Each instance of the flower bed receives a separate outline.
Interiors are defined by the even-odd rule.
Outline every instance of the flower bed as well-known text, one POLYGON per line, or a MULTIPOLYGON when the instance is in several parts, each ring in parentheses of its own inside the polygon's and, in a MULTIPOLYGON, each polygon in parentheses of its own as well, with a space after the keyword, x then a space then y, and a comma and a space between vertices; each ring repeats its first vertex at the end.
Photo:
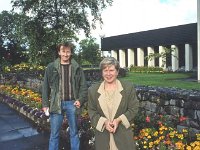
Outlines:
MULTIPOLYGON (((143 149, 154 150, 158 149, 167 150, 169 149, 174 150, 178 149, 181 150, 200 150, 200 134, 196 134, 195 138, 190 136, 187 128, 180 131, 177 130, 175 126, 176 122, 183 122, 187 121, 187 118, 182 116, 178 116, 174 118, 168 117, 170 116, 160 114, 156 114, 146 115, 145 111, 140 110, 137 117, 136 116, 135 124, 133 127, 133 131, 135 135, 134 138, 136 142, 138 149, 143 149)), ((17 86, 4 85, 0 85, 0 101, 4 102, 17 111, 33 121, 33 122, 37 124, 40 129, 49 131, 49 118, 45 116, 44 112, 41 109, 41 97, 39 94, 27 89, 21 88, 17 86)), ((84 145, 87 150, 93 149, 94 143, 94 132, 91 127, 86 108, 85 110, 79 119, 79 130, 82 144, 84 145)), ((67 120, 65 119, 63 123, 61 134, 62 137, 69 140, 69 137, 67 120)))
POLYGON ((176 126, 177 122, 183 122, 187 121, 187 118, 182 116, 178 117, 172 118, 166 115, 157 114, 153 114, 149 115, 146 116, 144 112, 140 111, 138 116, 136 117, 134 131, 136 135, 134 138, 137 141, 137 145, 139 149, 143 149, 154 150, 158 149, 167 150, 196 150, 200 149, 200 134, 196 134, 196 136, 194 137, 190 135, 189 128, 182 128, 182 130, 177 130, 176 126))
MULTIPOLYGON (((38 131, 45 131, 49 132, 50 130, 49 118, 45 114, 41 109, 42 105, 41 104, 41 99, 38 93, 32 92, 34 91, 23 89, 25 88, 16 87, 8 85, 0 85, 0 101, 8 105, 12 108, 37 125, 38 131)), ((87 149, 88 150, 93 149, 94 143, 94 135, 92 127, 91 129, 89 118, 87 114, 87 111, 83 111, 82 115, 78 118, 79 132, 80 137, 81 141, 81 145, 83 149, 87 149)), ((68 125, 66 117, 63 122, 61 133, 61 138, 69 142, 69 130, 68 125)))

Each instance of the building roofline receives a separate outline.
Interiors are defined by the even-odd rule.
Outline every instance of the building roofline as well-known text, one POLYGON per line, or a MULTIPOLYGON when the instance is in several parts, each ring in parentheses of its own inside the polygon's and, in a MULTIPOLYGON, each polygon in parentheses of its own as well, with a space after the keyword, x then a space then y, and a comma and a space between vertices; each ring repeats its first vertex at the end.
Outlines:
POLYGON ((189 23, 191 24, 187 24, 169 27, 156 29, 131 33, 115 36, 106 37, 101 39, 101 50, 104 51, 122 49, 132 48, 143 47, 153 46, 166 45, 178 44, 189 43, 197 43, 197 23, 189 23))

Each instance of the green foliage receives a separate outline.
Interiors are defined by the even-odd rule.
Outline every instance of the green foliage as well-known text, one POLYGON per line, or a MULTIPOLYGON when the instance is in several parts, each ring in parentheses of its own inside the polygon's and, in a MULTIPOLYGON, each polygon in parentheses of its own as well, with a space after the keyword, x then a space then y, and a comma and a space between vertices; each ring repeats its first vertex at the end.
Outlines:
POLYGON ((173 48, 170 48, 164 47, 162 52, 156 53, 152 53, 148 54, 148 56, 144 57, 146 58, 144 59, 151 60, 155 58, 162 58, 162 65, 160 66, 164 67, 166 65, 166 61, 167 57, 172 56, 173 56, 178 59, 177 56, 173 55, 173 52, 177 49, 173 48))
POLYGON ((20 14, 3 11, 0 15, 0 35, 1 33, 0 42, 0 50, 1 56, 0 61, 1 63, 12 64, 20 63, 22 61, 26 61, 25 46, 26 41, 24 36, 23 35, 23 24, 27 18, 26 16, 20 14))
POLYGON ((55 0, 47 1, 41 0, 43 1, 27 0, 13 0, 12 2, 14 11, 16 9, 21 11, 20 13, 25 14, 23 15, 29 16, 29 20, 24 23, 24 29, 25 31, 24 36, 28 40, 27 44, 29 48, 29 54, 30 58, 29 61, 36 64, 41 63, 48 63, 43 61, 48 55, 49 60, 47 61, 52 61, 55 57, 56 49, 56 45, 61 42, 69 40, 78 41, 77 35, 83 30, 87 37, 88 35, 89 37, 91 28, 95 28, 98 21, 102 25, 101 13, 103 9, 112 4, 112 0, 97 0, 99 1, 89 0, 84 1, 76 0, 55 0))
POLYGON ((37 78, 38 79, 42 79, 44 75, 45 66, 41 66, 32 64, 25 63, 21 63, 19 64, 12 65, 10 66, 6 66, 2 68, 3 74, 8 78, 12 77, 13 78, 19 78, 23 80, 26 80, 27 77, 37 78))
MULTIPOLYGON (((41 26, 45 27, 49 26, 48 27, 53 30, 59 31, 61 29, 65 29, 69 32, 67 33, 72 33, 79 32, 80 29, 83 29, 86 34, 89 35, 91 26, 93 27, 97 26, 94 24, 98 21, 102 22, 101 17, 101 11, 109 5, 111 5, 112 1, 113 0, 97 0, 99 1, 89 0, 84 1, 76 0, 59 0, 43 1, 45 0, 40 1, 30 0, 13 0, 13 4, 14 8, 19 8, 23 11, 22 12, 27 14, 31 12, 32 14, 32 18, 38 19, 38 20, 42 21, 43 25, 41 26), (88 17, 90 14, 92 18, 92 24, 90 24, 88 17)), ((57 35, 59 35, 58 32, 57 35)))
POLYGON ((198 82, 195 82, 187 81, 188 78, 190 78, 194 80, 196 79, 196 75, 195 77, 196 72, 178 73, 169 72, 171 73, 164 72, 160 73, 144 73, 128 72, 126 77, 124 79, 128 80, 132 82, 137 85, 157 86, 160 87, 174 87, 184 89, 193 89, 200 90, 200 87, 198 82))
POLYGON ((163 72, 163 68, 157 67, 146 67, 134 66, 130 66, 130 71, 133 72, 147 72, 145 73, 154 72, 163 72))
POLYGON ((96 43, 95 42, 96 39, 94 38, 88 38, 90 39, 85 39, 80 41, 80 51, 79 55, 82 57, 78 57, 82 59, 80 60, 79 61, 84 65, 99 64, 99 63, 101 59, 101 54, 99 49, 99 45, 96 43))
POLYGON ((98 23, 102 24, 101 14, 103 9, 112 4, 112 0, 100 0, 96 1, 92 0, 81 1, 77 0, 68 0, 70 1, 62 0, 43 1, 27 0, 12 0, 13 7, 13 11, 9 12, 5 11, 0 14, 0 31, 2 36, 0 38, 0 49, 2 56, 0 59, 0 62, 7 62, 12 64, 16 64, 22 61, 27 61, 27 56, 29 62, 36 64, 40 64, 45 65, 47 64, 56 58, 56 46, 58 43, 71 40, 71 41, 76 42, 78 41, 77 35, 83 30, 87 37, 90 35, 90 31, 93 27, 94 30, 97 22, 98 23), (11 55, 7 58, 8 54, 11 55))

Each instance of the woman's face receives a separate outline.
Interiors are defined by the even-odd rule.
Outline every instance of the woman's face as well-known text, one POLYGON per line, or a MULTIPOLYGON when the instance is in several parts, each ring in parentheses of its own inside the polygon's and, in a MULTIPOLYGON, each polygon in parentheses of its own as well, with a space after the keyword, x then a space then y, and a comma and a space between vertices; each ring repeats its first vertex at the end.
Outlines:
POLYGON ((110 66, 105 66, 107 67, 102 70, 102 74, 104 81, 108 83, 112 83, 116 80, 118 75, 118 71, 116 69, 114 65, 108 65, 110 66))

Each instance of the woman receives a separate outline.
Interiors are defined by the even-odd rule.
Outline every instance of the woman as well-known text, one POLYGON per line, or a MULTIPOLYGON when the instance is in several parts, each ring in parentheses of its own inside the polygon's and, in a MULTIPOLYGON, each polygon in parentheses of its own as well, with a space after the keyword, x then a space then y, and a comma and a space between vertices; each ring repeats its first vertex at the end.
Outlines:
POLYGON ((122 81, 117 79, 120 67, 118 62, 115 58, 111 57, 107 57, 102 60, 100 64, 100 68, 102 72, 102 76, 104 80, 101 83, 97 83, 91 86, 88 91, 88 111, 91 121, 91 123, 95 131, 95 149, 98 150, 136 150, 135 144, 133 140, 133 132, 131 126, 133 124, 134 118, 138 110, 139 103, 136 96, 136 92, 134 87, 132 83, 126 81, 122 81))

